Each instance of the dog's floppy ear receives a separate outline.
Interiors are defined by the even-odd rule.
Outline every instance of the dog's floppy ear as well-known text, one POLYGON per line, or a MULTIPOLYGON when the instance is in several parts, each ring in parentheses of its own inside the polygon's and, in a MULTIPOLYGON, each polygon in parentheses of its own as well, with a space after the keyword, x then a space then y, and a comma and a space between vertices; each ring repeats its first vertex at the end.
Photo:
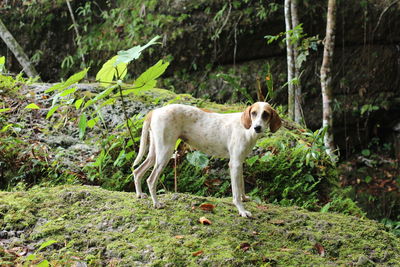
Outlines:
POLYGON ((250 112, 251 110, 251 106, 250 106, 248 107, 247 107, 245 111, 243 113, 241 117, 241 122, 246 129, 249 129, 251 126, 251 116, 250 112))
POLYGON ((270 123, 269 122, 270 127, 270 131, 273 133, 274 133, 280 128, 282 123, 281 120, 281 119, 275 110, 271 108, 272 111, 270 123))

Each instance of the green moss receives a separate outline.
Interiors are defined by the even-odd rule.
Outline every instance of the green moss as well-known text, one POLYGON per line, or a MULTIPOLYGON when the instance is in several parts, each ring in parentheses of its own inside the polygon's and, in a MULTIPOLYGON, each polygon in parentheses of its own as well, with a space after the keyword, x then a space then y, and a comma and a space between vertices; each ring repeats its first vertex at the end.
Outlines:
POLYGON ((267 204, 245 203, 246 207, 253 213, 255 219, 247 219, 238 216, 236 209, 231 202, 231 198, 202 198, 184 194, 171 194, 161 195, 160 199, 166 203, 166 208, 161 210, 152 209, 149 199, 138 200, 133 193, 113 192, 96 187, 82 186, 62 186, 51 188, 39 188, 23 193, 10 193, 0 192, 0 208, 5 217, 10 218, 17 210, 21 212, 34 211, 34 216, 20 216, 18 220, 1 220, 2 226, 6 222, 9 231, 21 229, 21 225, 25 225, 24 234, 19 237, 20 246, 31 244, 37 246, 47 240, 57 240, 57 244, 37 253, 52 263, 69 262, 79 259, 93 266, 100 264, 106 265, 115 262, 119 264, 161 266, 171 262, 177 265, 194 265, 209 266, 278 264, 283 266, 304 264, 311 265, 343 264, 350 265, 366 258, 377 264, 388 265, 400 264, 398 257, 400 250, 400 239, 385 231, 382 225, 370 220, 333 213, 321 213, 309 212, 295 207, 287 208, 267 204), (217 205, 213 212, 206 212, 193 206, 206 202, 217 205), (317 242, 325 249, 325 256, 321 256, 314 247, 317 242), (211 221, 212 225, 202 225, 197 221, 204 216, 211 221))

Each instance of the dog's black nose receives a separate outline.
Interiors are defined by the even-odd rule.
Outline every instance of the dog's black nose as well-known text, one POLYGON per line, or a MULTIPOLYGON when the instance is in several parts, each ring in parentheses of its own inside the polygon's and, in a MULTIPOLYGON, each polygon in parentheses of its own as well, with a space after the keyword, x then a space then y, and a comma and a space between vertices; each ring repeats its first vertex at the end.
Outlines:
POLYGON ((260 133, 261 131, 261 126, 255 126, 254 129, 256 133, 260 133))

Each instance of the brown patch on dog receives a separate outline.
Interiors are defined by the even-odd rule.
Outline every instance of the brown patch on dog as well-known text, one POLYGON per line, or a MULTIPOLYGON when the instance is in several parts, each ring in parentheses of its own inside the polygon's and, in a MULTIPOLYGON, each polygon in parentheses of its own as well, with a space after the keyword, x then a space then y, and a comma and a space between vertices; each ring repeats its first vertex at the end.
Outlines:
POLYGON ((270 126, 270 130, 273 134, 274 133, 281 127, 282 123, 281 119, 277 113, 272 107, 268 106, 267 109, 268 107, 271 111, 270 116, 270 122, 269 124, 270 126))
POLYGON ((212 111, 204 108, 197 108, 207 113, 216 113, 212 111))
POLYGON ((248 107, 247 107, 245 111, 243 113, 241 117, 241 122, 243 126, 247 129, 249 129, 251 126, 252 121, 251 120, 251 112, 253 105, 248 107))
POLYGON ((152 114, 153 111, 150 111, 145 117, 145 121, 151 122, 152 114))

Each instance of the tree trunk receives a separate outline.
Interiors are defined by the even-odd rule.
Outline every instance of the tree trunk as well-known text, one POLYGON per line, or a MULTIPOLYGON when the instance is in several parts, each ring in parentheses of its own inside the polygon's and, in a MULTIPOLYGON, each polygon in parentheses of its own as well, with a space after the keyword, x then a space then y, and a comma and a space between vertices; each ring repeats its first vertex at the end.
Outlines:
POLYGON ((24 72, 26 73, 28 77, 35 77, 39 76, 39 75, 32 64, 27 56, 24 52, 22 48, 14 38, 10 32, 8 30, 0 18, 0 36, 6 44, 7 46, 12 52, 22 67, 24 72))
MULTIPOLYGON (((302 90, 300 80, 300 67, 297 62, 298 56, 298 44, 302 40, 295 40, 297 41, 293 43, 293 51, 294 73, 294 77, 296 77, 298 82, 297 83, 293 85, 294 89, 294 118, 295 122, 299 124, 303 122, 302 109, 301 104, 302 106, 302 90)), ((298 10, 298 0, 291 0, 291 11, 292 29, 293 29, 299 25, 298 10)))
POLYGON ((295 110, 294 106, 295 102, 295 97, 293 85, 292 81, 294 76, 294 68, 293 53, 293 49, 292 45, 290 41, 290 34, 289 32, 292 28, 291 22, 290 5, 291 0, 285 0, 284 9, 285 16, 286 34, 287 59, 288 79, 288 115, 290 119, 294 120, 294 114, 295 110))
POLYGON ((323 128, 327 127, 326 133, 324 137, 324 143, 328 153, 333 160, 335 147, 333 137, 333 125, 332 102, 332 97, 333 93, 332 84, 332 75, 331 71, 333 58, 335 37, 335 33, 336 9, 336 0, 328 0, 328 9, 327 20, 326 35, 324 43, 324 47, 323 60, 320 73, 321 77, 322 100, 323 108, 323 128))

